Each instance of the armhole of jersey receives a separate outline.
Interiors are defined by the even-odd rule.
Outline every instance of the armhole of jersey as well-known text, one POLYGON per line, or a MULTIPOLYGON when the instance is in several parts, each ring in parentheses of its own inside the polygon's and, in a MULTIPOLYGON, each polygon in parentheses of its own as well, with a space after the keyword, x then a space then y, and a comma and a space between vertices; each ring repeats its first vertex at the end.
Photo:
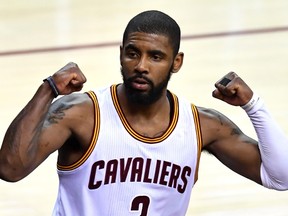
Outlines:
POLYGON ((60 171, 69 171, 74 170, 82 165, 89 157, 93 151, 96 145, 97 140, 99 135, 100 125, 100 113, 98 101, 96 95, 93 91, 88 91, 90 92, 86 92, 86 93, 91 99, 93 103, 94 115, 94 124, 93 131, 89 147, 83 156, 78 160, 74 163, 70 165, 66 166, 61 165, 57 164, 57 169, 60 171))
POLYGON ((197 161, 195 174, 194 178, 194 182, 195 184, 198 179, 198 174, 200 161, 201 153, 203 145, 202 136, 201 130, 200 123, 199 113, 196 106, 192 104, 191 103, 191 107, 194 119, 195 127, 197 142, 197 161))

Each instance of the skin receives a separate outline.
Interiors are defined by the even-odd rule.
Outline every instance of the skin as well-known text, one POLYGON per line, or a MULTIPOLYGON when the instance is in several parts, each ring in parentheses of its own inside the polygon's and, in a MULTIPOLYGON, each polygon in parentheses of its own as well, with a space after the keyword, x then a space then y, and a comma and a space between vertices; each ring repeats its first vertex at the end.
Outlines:
MULTIPOLYGON (((91 99, 85 94, 70 94, 81 90, 86 79, 76 63, 69 63, 52 76, 61 95, 65 95, 51 105, 53 98, 53 93, 47 82, 41 85, 34 96, 10 125, 4 138, 0 152, 0 177, 7 181, 17 181, 28 175, 52 153, 57 150, 59 154, 58 161, 59 165, 69 165, 78 160, 86 152, 91 139, 94 121, 93 105, 91 99)), ((222 114, 214 110, 198 107, 200 119, 203 143, 203 151, 207 151, 214 155, 224 164, 241 175, 261 184, 260 173, 261 160, 256 141, 248 137, 232 122, 222 114)), ((175 57, 167 36, 135 32, 130 34, 128 38, 120 48, 120 61, 123 71, 123 75, 128 78, 140 74, 151 81, 156 86, 163 82, 170 72, 175 73, 179 71, 182 65, 184 56, 180 51, 175 57)), ((166 95, 167 89, 164 87, 158 100, 149 104, 139 104, 127 99, 125 84, 121 84, 116 88, 121 107, 131 127, 140 134, 149 137, 157 137, 162 135, 169 126, 170 105, 166 95)), ((231 71, 225 77, 232 80, 225 86, 220 83, 221 79, 216 84, 212 96, 235 106, 244 105, 251 99, 253 92, 243 80, 231 71)), ((143 78, 132 81, 132 87, 143 95, 147 94, 151 88, 143 78)))

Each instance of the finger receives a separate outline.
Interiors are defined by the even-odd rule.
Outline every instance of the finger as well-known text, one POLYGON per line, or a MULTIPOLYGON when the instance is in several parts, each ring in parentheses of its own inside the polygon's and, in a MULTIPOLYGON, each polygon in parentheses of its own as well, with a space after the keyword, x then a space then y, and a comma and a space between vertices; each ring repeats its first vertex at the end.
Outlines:
POLYGON ((81 91, 83 87, 83 85, 78 85, 80 86, 75 86, 73 87, 73 91, 81 91))
POLYGON ((224 87, 220 86, 219 88, 218 86, 216 93, 215 91, 216 96, 220 99, 221 98, 233 97, 235 94, 236 96, 236 90, 234 89, 229 89, 226 87, 224 87))
POLYGON ((232 85, 229 89, 229 86, 225 87, 222 86, 218 87, 219 92, 220 91, 222 95, 230 97, 236 94, 236 88, 235 90, 233 86, 232 85))
POLYGON ((219 85, 220 84, 224 86, 228 86, 226 85, 231 82, 231 79, 229 79, 225 77, 223 79, 219 81, 219 85))
POLYGON ((76 79, 84 83, 85 83, 87 79, 86 78, 84 74, 81 70, 77 64, 75 64, 76 72, 77 76, 76 74, 75 80, 76 79))
POLYGON ((87 80, 84 74, 82 72, 80 75, 82 82, 83 83, 85 83, 87 80))
POLYGON ((224 100, 224 95, 217 89, 216 89, 212 92, 212 96, 215 98, 222 100, 224 100))
POLYGON ((82 85, 87 81, 82 79, 81 80, 77 79, 73 79, 70 81, 70 85, 71 84, 74 86, 82 85))
POLYGON ((236 79, 237 77, 236 73, 232 72, 230 72, 216 83, 215 86, 218 89, 219 93, 223 94, 224 96, 228 96, 230 97, 236 94, 237 90, 236 79))
POLYGON ((75 84, 79 82, 80 83, 85 83, 87 80, 84 74, 82 73, 80 69, 79 70, 75 75, 75 77, 70 81, 72 82, 76 83, 75 84))
POLYGON ((229 83, 236 77, 237 77, 237 74, 234 72, 232 71, 230 72, 223 77, 219 80, 217 81, 215 85, 221 84, 221 85, 225 86, 229 83))

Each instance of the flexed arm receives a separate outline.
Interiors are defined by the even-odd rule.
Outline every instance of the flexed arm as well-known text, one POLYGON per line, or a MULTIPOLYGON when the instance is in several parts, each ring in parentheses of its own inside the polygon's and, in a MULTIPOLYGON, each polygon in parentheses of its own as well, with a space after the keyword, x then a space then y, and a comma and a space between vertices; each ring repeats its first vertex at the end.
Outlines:
POLYGON ((245 84, 243 80, 234 73, 230 73, 215 84, 216 89, 213 93, 213 96, 230 104, 241 106, 245 110, 253 125, 257 134, 258 140, 258 144, 262 161, 260 170, 262 185, 268 188, 279 190, 288 190, 288 173, 287 169, 288 163, 288 140, 282 129, 278 125, 269 112, 260 98, 254 94, 250 88, 245 84), (226 83, 223 83, 223 79, 227 81, 226 83))
MULTIPOLYGON (((55 95, 50 83, 45 81, 38 89, 33 97, 12 122, 5 135, 0 152, 0 178, 9 181, 17 181, 28 175, 33 170, 53 152, 61 147, 65 141, 71 134, 70 128, 66 125, 64 120, 61 124, 51 124, 48 126, 44 124, 48 116, 47 114, 55 95)), ((86 79, 76 64, 70 63, 55 73, 52 78, 59 94, 64 95, 81 90, 86 79)))

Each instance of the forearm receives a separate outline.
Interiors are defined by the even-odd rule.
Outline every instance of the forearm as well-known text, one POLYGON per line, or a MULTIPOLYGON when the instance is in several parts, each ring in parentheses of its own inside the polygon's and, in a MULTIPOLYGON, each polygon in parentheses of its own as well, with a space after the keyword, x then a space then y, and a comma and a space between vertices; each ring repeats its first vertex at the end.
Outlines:
POLYGON ((288 163, 288 140, 286 136, 283 131, 272 117, 261 99, 256 101, 254 105, 250 110, 246 110, 249 117, 256 131, 259 143, 259 147, 261 155, 262 164, 261 165, 261 178, 263 186, 273 189, 280 190, 288 190, 288 173, 287 169, 288 163))
POLYGON ((10 181, 17 180, 24 175, 29 173, 35 161, 36 153, 37 153, 39 137, 42 129, 46 114, 49 108, 54 97, 52 92, 47 83, 43 83, 38 89, 33 97, 17 116, 13 121, 7 130, 1 147, 0 154, 0 178, 10 181))

